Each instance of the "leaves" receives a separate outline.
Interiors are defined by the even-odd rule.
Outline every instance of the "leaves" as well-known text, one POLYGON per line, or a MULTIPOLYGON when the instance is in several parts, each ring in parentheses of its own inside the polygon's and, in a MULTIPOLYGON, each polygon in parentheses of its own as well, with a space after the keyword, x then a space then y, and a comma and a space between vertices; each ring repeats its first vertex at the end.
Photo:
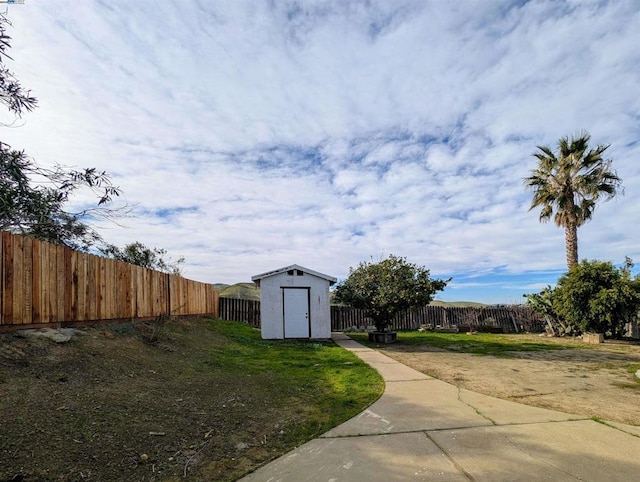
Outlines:
MULTIPOLYGON (((545 146, 537 146, 538 151, 533 154, 538 160, 538 166, 524 181, 525 185, 534 192, 530 209, 541 208, 539 220, 544 223, 553 217, 555 225, 566 228, 567 238, 571 237, 577 239, 576 229, 591 219, 597 203, 601 198, 612 199, 621 189, 621 180, 611 166, 612 161, 601 157, 610 145, 599 145, 595 148, 587 151, 590 135, 584 132, 575 137, 564 137, 559 140, 557 154, 545 146)), ((567 262, 569 269, 578 262, 577 244, 569 249, 567 262)))
POLYGON ((5 25, 11 25, 8 19, 4 15, 0 14, 0 103, 4 104, 8 109, 19 117, 21 117, 23 111, 30 111, 36 108, 37 103, 37 99, 31 95, 30 91, 24 90, 11 71, 3 64, 4 58, 12 60, 6 51, 11 47, 10 42, 11 37, 6 34, 5 25))
POLYGON ((122 248, 109 244, 99 248, 99 251, 105 256, 125 262, 179 276, 181 275, 181 270, 180 265, 186 260, 182 257, 175 261, 166 258, 167 250, 159 248, 149 248, 140 242, 133 242, 122 248))
POLYGON ((66 207, 69 199, 78 189, 87 188, 97 197, 99 206, 120 195, 120 189, 112 184, 108 175, 91 168, 83 170, 66 169, 60 166, 49 169, 40 167, 22 151, 11 150, 7 145, 0 145, 0 229, 28 235, 44 241, 65 245, 74 249, 86 249, 100 241, 101 237, 85 220, 99 216, 110 218, 119 215, 119 210, 108 210, 96 207, 73 212, 66 207))
POLYGON ((363 309, 373 321, 379 331, 384 331, 395 315, 400 312, 414 306, 423 306, 429 303, 436 292, 443 290, 450 280, 430 279, 428 269, 407 262, 406 258, 391 256, 377 263, 371 262, 361 262, 356 269, 350 268, 348 278, 337 285, 335 293, 335 299, 356 308, 363 309))
POLYGON ((615 337, 622 335, 625 322, 634 320, 640 307, 640 277, 631 278, 630 268, 634 265, 628 256, 623 267, 617 268, 610 262, 584 260, 559 278, 556 288, 546 287, 540 294, 526 295, 527 303, 537 311, 553 319, 554 323, 565 333, 578 332, 592 332, 607 333, 615 337))

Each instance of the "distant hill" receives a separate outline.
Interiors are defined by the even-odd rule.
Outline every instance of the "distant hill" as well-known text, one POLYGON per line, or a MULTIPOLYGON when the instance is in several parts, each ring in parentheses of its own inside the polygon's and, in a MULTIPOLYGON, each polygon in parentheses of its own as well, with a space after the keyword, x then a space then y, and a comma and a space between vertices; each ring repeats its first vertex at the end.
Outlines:
POLYGON ((260 301, 260 291, 253 282, 244 283, 238 283, 230 285, 220 283, 214 284, 214 288, 218 291, 220 297, 241 299, 254 300, 260 301))
POLYGON ((231 285, 223 283, 214 283, 213 286, 215 290, 219 292, 225 289, 231 285))

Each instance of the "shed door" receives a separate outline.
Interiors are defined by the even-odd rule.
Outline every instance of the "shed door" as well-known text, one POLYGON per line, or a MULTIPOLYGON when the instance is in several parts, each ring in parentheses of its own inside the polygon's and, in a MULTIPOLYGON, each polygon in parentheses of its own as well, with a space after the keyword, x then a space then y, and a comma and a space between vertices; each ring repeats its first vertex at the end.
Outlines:
POLYGON ((284 338, 310 338, 309 304, 309 288, 283 288, 284 324, 284 338))

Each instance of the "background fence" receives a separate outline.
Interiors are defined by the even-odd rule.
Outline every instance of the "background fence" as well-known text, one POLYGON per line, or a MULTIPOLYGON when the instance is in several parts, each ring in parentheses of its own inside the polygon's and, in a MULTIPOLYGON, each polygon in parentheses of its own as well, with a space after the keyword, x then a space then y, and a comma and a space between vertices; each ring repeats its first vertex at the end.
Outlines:
POLYGON ((241 321, 258 328, 260 327, 260 302, 261 301, 221 297, 219 300, 219 317, 224 320, 241 321))
MULTIPOLYGON (((434 328, 456 328, 466 331, 472 330, 501 331, 506 333, 523 332, 542 332, 545 328, 545 321, 530 308, 526 306, 513 306, 478 308, 426 306, 406 311, 399 314, 392 324, 392 328, 398 330, 414 330, 419 328, 423 325, 429 325, 434 328)), ((220 304, 219 315, 222 319, 246 322, 256 327, 260 327, 260 302, 256 301, 227 298, 220 298, 220 304)), ((362 310, 344 306, 331 306, 331 321, 332 331, 342 331, 356 329, 363 329, 372 324, 366 317, 362 310)))
POLYGON ((147 319, 163 315, 198 315, 205 314, 218 315, 218 296, 212 285, 203 283, 114 260, 76 251, 63 247, 2 231, 2 241, 0 245, 0 329, 8 329, 26 325, 56 324, 62 325, 88 321, 119 319, 147 319))
MULTIPOLYGON (((528 306, 485 307, 481 308, 464 307, 424 306, 398 313, 390 327, 395 330, 416 330, 425 325, 431 328, 458 329, 462 331, 495 331, 507 333, 528 332, 544 332, 546 322, 528 306)), ((348 307, 331 306, 332 331, 341 331, 353 329, 362 329, 373 324, 365 316, 363 311, 348 307)))

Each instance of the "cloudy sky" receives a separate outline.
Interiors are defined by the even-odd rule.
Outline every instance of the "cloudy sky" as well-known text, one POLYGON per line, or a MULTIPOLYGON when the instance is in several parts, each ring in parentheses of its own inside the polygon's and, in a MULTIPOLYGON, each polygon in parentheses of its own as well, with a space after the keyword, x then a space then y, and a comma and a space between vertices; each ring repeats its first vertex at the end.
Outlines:
POLYGON ((607 153, 624 184, 625 196, 599 206, 592 221, 579 229, 580 257, 623 262, 625 254, 640 261, 640 1, 379 0, 290 1, 280 0, 27 0, 24 5, 8 6, 12 40, 10 67, 39 100, 39 108, 2 132, 3 141, 24 150, 42 165, 57 163, 108 170, 136 213, 120 227, 109 223, 100 229, 107 241, 120 246, 133 241, 167 249, 173 257, 186 256, 185 277, 207 282, 249 282, 250 276, 294 263, 343 279, 360 261, 382 258, 392 253, 429 268, 435 277, 454 277, 439 299, 512 303, 554 281, 565 270, 564 233, 552 223, 540 224, 522 180, 536 165, 532 154, 540 144, 554 147, 560 137, 588 130, 594 144, 612 144, 607 153))

